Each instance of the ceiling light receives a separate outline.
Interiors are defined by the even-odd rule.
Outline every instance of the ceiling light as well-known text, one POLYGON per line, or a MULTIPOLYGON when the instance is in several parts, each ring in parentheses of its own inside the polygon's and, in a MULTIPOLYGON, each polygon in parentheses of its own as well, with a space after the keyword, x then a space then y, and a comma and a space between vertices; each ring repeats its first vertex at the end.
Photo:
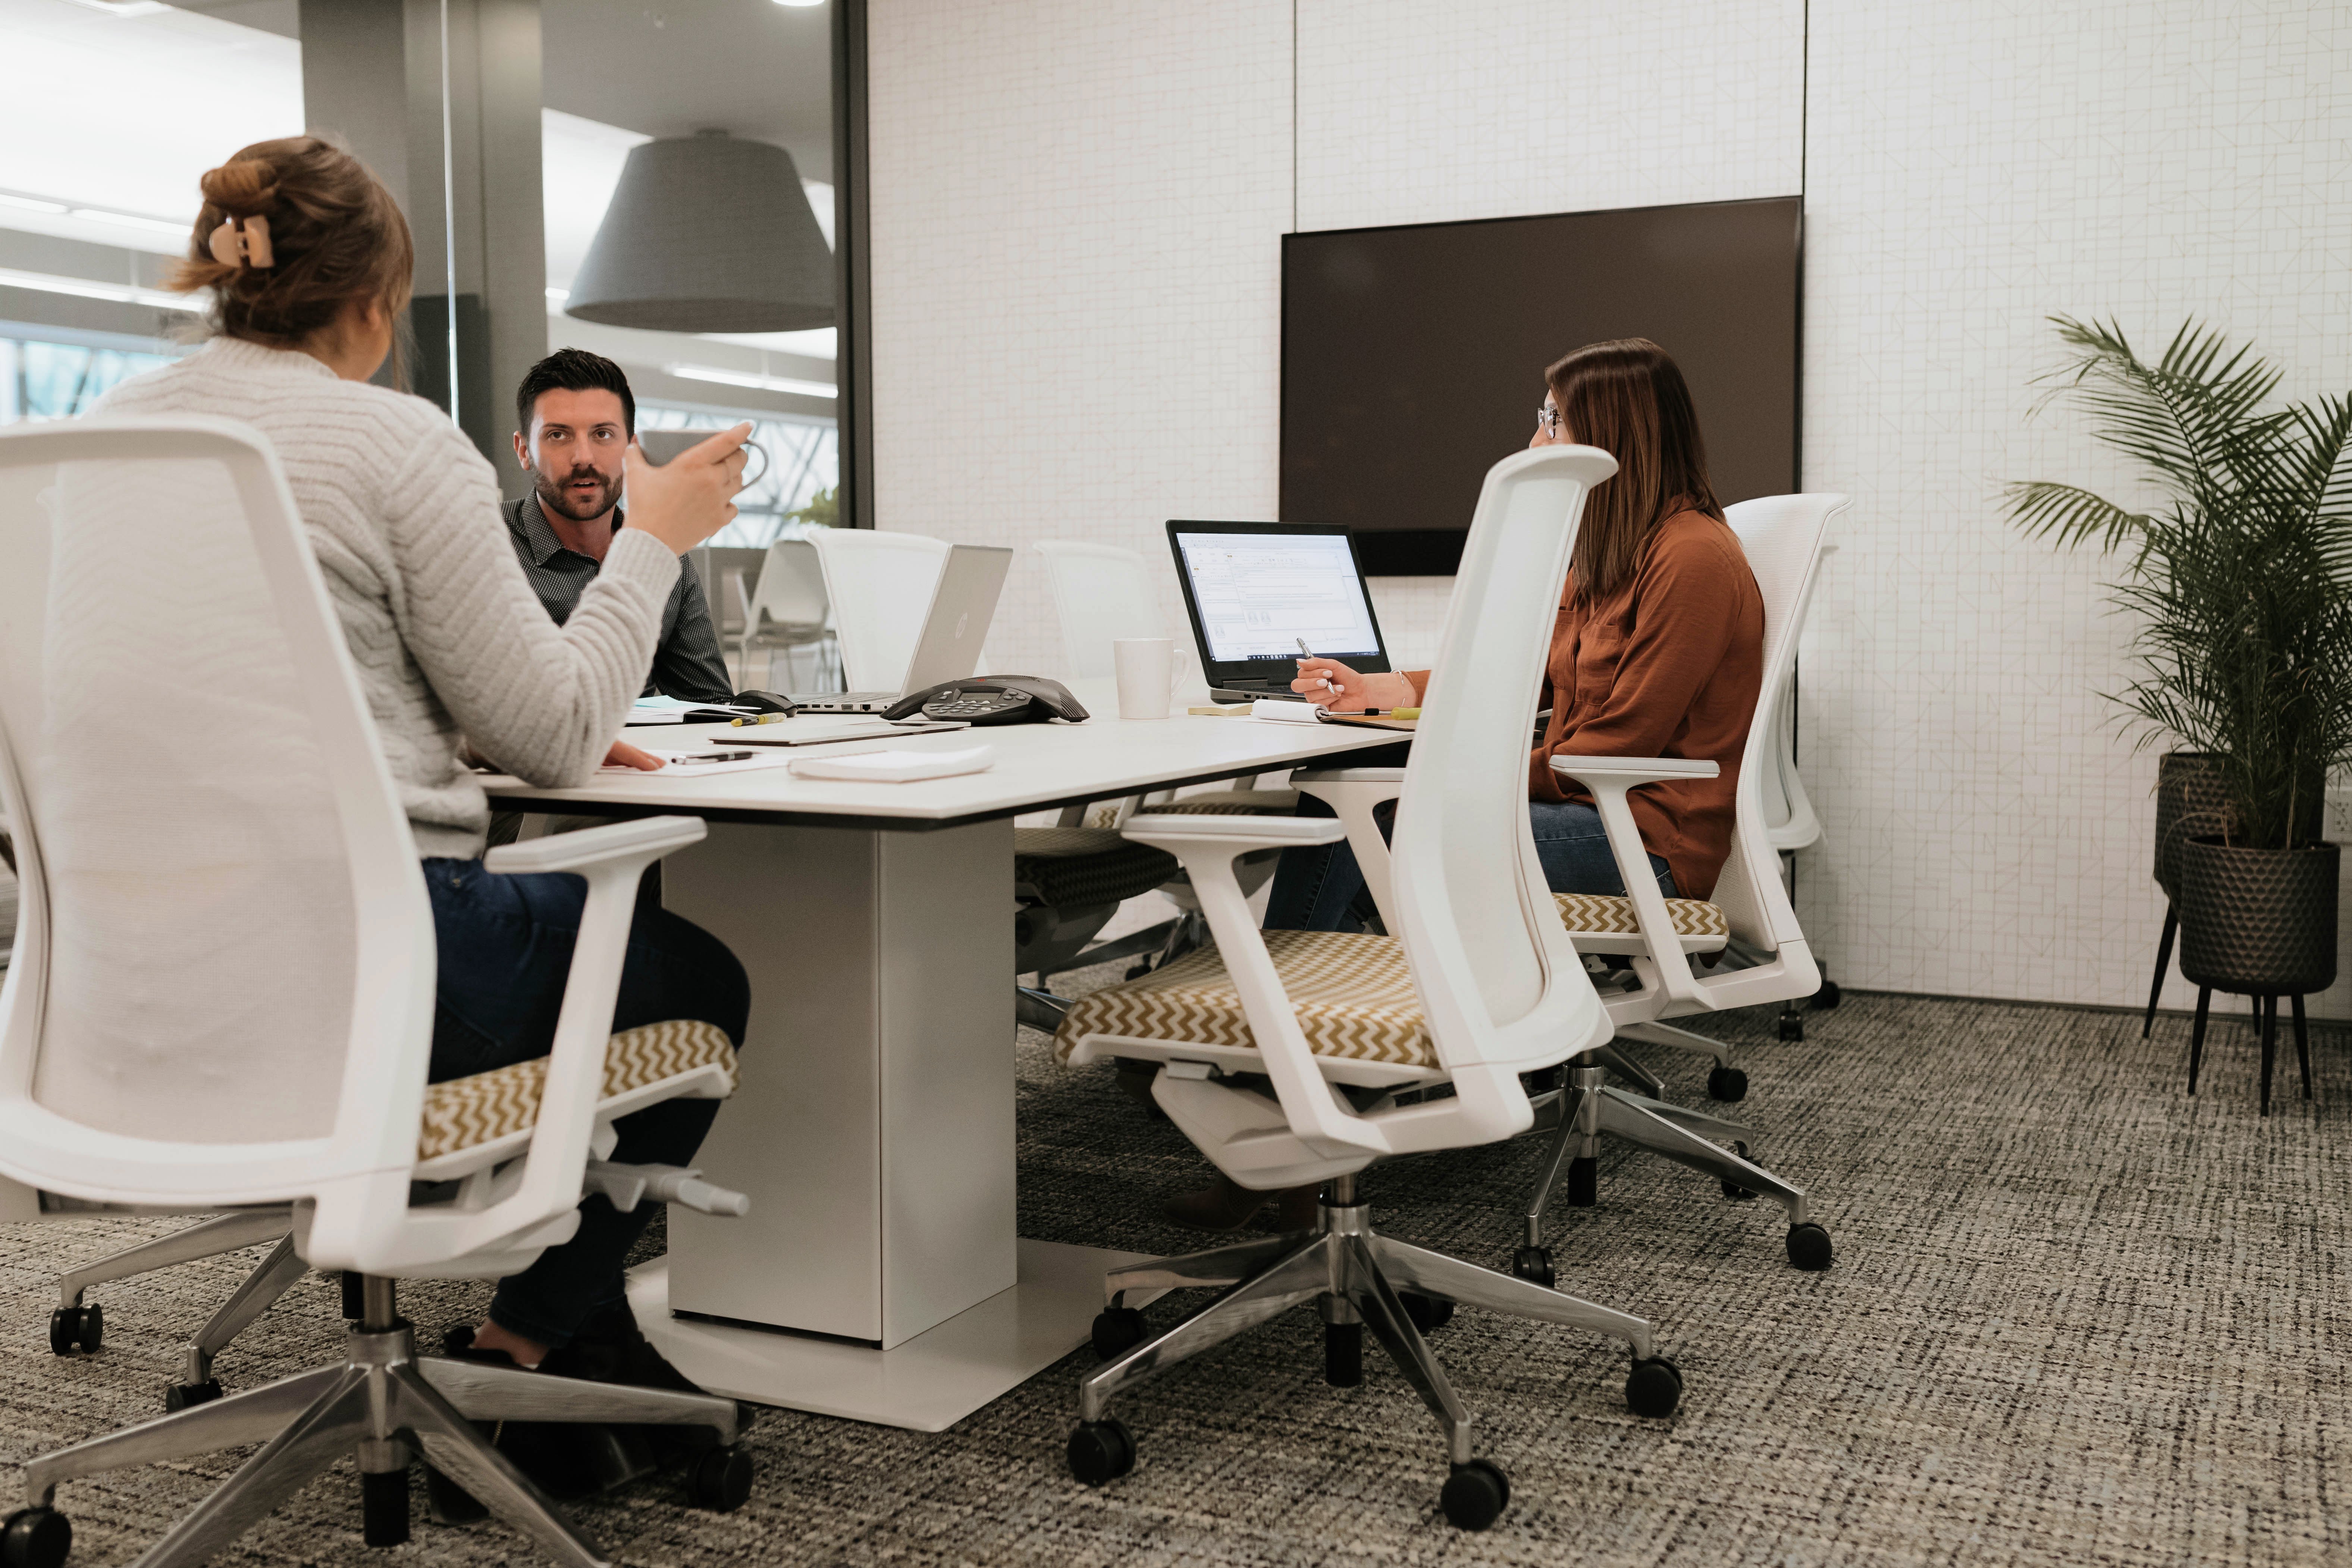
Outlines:
POLYGON ((0 286, 10 287, 145 306, 189 313, 199 313, 206 308, 202 296, 174 294, 157 289, 79 279, 0 268, 0 286))
POLYGON ((774 0, 775 4, 791 8, 812 8, 823 5, 824 0, 774 0))
POLYGON ((544 290, 545 298, 550 301, 560 305, 570 298, 570 290, 554 287, 547 287, 544 290))
POLYGON ((673 363, 665 367, 668 374, 682 378, 832 400, 837 396, 837 385, 683 363, 673 363))
POLYGON ((0 205, 54 215, 64 215, 69 211, 68 205, 32 197, 0 194, 0 205))
POLYGON ((86 8, 119 17, 134 17, 154 15, 173 8, 163 0, 74 0, 86 8))
POLYGON ((692 137, 651 141, 631 149, 611 202, 572 281, 565 313, 601 324, 690 333, 800 331, 834 324, 834 261, 790 153, 770 143, 708 131, 692 137))
POLYGON ((189 235, 193 229, 194 219, 171 220, 86 207, 72 208, 71 216, 80 219, 151 231, 178 235, 189 235))

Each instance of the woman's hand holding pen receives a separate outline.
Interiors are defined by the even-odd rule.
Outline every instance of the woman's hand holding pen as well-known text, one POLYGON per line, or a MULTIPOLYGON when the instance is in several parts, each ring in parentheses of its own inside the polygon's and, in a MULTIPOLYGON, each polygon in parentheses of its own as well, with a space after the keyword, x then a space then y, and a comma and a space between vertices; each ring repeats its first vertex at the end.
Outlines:
POLYGON ((1338 661, 1321 658, 1298 659, 1298 672, 1290 688, 1316 706, 1344 711, 1416 706, 1420 699, 1410 682, 1400 675, 1359 672, 1338 661))

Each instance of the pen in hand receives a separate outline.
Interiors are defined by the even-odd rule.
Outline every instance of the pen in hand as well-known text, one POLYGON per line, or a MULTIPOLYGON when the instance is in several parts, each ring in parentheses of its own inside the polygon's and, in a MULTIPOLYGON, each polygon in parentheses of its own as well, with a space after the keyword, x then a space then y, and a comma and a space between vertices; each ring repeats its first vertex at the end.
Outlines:
MULTIPOLYGON (((1310 660, 1317 657, 1301 637, 1295 637, 1294 640, 1304 659, 1310 660)), ((1339 689, 1328 676, 1320 677, 1324 688, 1336 699, 1340 693, 1339 689)))

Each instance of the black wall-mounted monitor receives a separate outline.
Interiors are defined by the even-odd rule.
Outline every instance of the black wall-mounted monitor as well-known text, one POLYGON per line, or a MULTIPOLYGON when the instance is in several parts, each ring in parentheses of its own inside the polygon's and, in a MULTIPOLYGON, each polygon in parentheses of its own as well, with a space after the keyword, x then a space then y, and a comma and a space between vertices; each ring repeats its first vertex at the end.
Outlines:
POLYGON ((1681 365, 1693 394, 1718 497, 1725 503, 1797 489, 1801 200, 1780 198, 1422 226, 1295 234, 1284 237, 1280 515, 1289 521, 1342 525, 1352 531, 1364 571, 1374 576, 1453 574, 1486 471, 1529 440, 1545 392, 1543 367, 1586 342, 1639 335, 1658 342, 1681 365))

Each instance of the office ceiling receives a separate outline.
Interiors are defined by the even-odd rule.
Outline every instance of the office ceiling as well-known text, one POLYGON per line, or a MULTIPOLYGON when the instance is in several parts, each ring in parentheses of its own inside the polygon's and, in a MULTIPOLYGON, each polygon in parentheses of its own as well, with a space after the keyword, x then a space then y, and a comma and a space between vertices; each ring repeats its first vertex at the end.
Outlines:
POLYGON ((804 178, 831 181, 831 6, 788 7, 765 0, 657 0, 648 5, 601 0, 542 0, 543 102, 549 108, 656 137, 684 136, 709 127, 777 143, 790 150, 804 178))
MULTIPOLYGON (((543 102, 547 108, 656 137, 681 136, 709 127, 774 142, 791 151, 804 178, 831 182, 830 5, 792 8, 766 0, 542 0, 543 102)), ((288 37, 298 36, 298 0, 174 0, 179 6, 288 37)))

